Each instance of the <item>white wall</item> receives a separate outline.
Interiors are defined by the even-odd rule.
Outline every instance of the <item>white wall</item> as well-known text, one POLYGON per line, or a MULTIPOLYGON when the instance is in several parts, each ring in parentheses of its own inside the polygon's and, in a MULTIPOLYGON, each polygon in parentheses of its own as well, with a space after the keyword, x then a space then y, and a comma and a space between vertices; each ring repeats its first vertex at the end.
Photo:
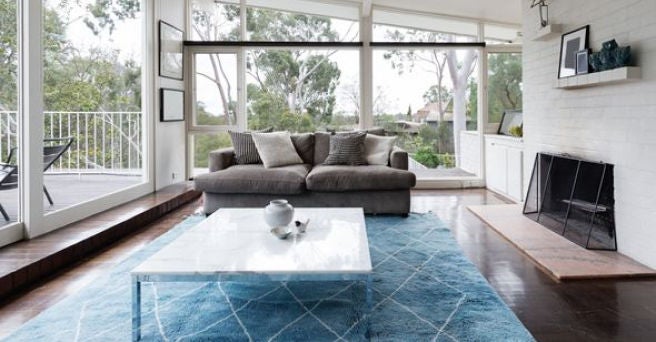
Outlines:
POLYGON ((573 90, 553 89, 553 83, 557 76, 560 36, 546 41, 532 41, 538 22, 536 9, 528 9, 529 1, 523 1, 524 61, 524 126, 526 151, 525 164, 526 170, 531 170, 536 152, 542 151, 568 153, 585 158, 615 164, 616 230, 619 251, 651 267, 656 267, 656 209, 654 205, 656 197, 656 0, 579 0, 575 1, 552 1, 548 12, 553 23, 564 24, 563 32, 569 32, 586 24, 590 24, 590 48, 597 52, 604 41, 615 38, 620 46, 631 45, 635 58, 635 65, 642 67, 642 81, 573 90))
MULTIPOLYGON (((157 76, 155 84, 156 99, 155 112, 155 163, 154 167, 155 175, 155 186, 157 190, 174 183, 185 181, 186 163, 186 122, 160 122, 159 88, 184 89, 184 82, 168 78, 157 76)), ((158 28, 160 19, 182 30, 186 28, 185 0, 156 0, 155 5, 156 18, 154 35, 157 42, 158 28)), ((159 75, 158 70, 159 53, 157 51, 155 65, 156 75, 159 75)), ((188 113, 185 113, 185 118, 188 118, 188 113)), ((156 51, 160 48, 156 45, 156 51)))

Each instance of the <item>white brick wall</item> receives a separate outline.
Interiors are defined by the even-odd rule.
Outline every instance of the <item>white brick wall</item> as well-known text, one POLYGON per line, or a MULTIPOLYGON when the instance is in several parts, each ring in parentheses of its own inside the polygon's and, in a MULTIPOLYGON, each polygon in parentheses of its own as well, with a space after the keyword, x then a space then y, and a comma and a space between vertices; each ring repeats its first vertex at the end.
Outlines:
POLYGON ((461 143, 461 153, 460 168, 465 171, 476 175, 480 175, 480 140, 478 132, 474 131, 461 131, 460 135, 461 143))
POLYGON ((554 23, 563 24, 565 33, 585 25, 590 24, 590 47, 595 51, 599 51, 602 42, 614 38, 620 46, 631 45, 636 65, 642 68, 642 80, 632 83, 610 85, 574 90, 553 89, 553 83, 557 76, 560 42, 559 37, 544 41, 531 41, 538 23, 537 8, 528 9, 529 1, 522 1, 524 8, 524 97, 525 167, 530 172, 536 151, 565 152, 585 158, 615 164, 616 227, 619 251, 651 267, 656 267, 656 0, 577 0, 573 1, 553 1, 549 8, 550 19, 554 23))

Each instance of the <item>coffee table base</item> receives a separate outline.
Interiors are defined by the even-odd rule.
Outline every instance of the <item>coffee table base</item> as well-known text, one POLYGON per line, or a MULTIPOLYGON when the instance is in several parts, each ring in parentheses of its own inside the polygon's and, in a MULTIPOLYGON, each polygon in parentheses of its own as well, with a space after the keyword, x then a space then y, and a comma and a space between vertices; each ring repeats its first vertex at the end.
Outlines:
POLYGON ((226 282, 230 281, 235 282, 255 282, 272 281, 276 282, 285 281, 364 281, 366 284, 366 299, 367 311, 364 317, 369 331, 370 316, 373 308, 372 277, 371 273, 359 274, 354 273, 344 274, 308 274, 288 275, 280 274, 270 275, 251 273, 245 274, 225 274, 203 275, 148 275, 132 274, 132 340, 137 341, 141 339, 141 282, 226 282))

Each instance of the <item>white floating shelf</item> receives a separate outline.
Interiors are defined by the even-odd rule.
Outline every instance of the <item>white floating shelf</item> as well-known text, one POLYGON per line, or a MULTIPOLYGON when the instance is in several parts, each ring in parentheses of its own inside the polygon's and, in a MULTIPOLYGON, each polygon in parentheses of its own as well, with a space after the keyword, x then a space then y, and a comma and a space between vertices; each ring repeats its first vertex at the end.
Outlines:
POLYGON ((622 83, 641 79, 641 67, 622 67, 605 71, 567 77, 556 80, 554 88, 565 89, 572 89, 597 86, 616 83, 622 83))
POLYGON ((560 36, 562 31, 562 24, 550 24, 537 30, 536 35, 531 39, 534 41, 543 41, 560 36))

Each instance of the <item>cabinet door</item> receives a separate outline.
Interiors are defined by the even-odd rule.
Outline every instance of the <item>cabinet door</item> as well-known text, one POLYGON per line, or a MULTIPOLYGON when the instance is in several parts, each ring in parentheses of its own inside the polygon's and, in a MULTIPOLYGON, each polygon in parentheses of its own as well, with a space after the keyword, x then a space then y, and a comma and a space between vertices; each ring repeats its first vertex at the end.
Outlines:
POLYGON ((507 192, 508 196, 517 201, 522 201, 523 199, 523 151, 515 148, 507 148, 507 192))
POLYGON ((486 175, 488 188, 502 193, 506 193, 506 179, 507 167, 506 148, 493 142, 486 142, 486 175))

